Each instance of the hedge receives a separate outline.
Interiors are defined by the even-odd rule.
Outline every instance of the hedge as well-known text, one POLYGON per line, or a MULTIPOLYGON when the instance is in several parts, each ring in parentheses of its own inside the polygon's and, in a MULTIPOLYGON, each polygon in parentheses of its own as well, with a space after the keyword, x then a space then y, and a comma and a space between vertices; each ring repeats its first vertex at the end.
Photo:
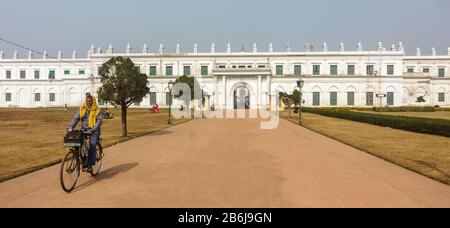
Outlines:
POLYGON ((419 107, 415 106, 405 106, 403 107, 373 107, 372 111, 379 112, 435 112, 437 108, 430 106, 419 107))
POLYGON ((347 110, 327 108, 302 108, 302 111, 318 114, 325 116, 344 119, 366 123, 387 127, 404 130, 420 133, 423 133, 450 137, 450 120, 438 119, 419 118, 415 117, 395 116, 368 113, 354 112, 347 110))

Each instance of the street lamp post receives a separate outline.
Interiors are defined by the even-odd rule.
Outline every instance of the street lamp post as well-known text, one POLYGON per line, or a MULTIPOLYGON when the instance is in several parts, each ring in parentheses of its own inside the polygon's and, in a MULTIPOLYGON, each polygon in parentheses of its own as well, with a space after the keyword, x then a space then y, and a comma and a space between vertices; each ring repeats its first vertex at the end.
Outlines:
POLYGON ((299 125, 302 125, 302 118, 301 114, 302 110, 301 111, 302 107, 302 89, 304 85, 304 81, 300 79, 300 80, 297 81, 297 85, 299 88, 300 89, 299 94, 299 112, 298 110, 299 116, 299 125))
POLYGON ((169 112, 168 123, 169 125, 173 124, 171 122, 171 112, 172 96, 172 90, 174 82, 173 84, 172 80, 170 80, 168 84, 169 92, 170 99, 169 100, 169 112))

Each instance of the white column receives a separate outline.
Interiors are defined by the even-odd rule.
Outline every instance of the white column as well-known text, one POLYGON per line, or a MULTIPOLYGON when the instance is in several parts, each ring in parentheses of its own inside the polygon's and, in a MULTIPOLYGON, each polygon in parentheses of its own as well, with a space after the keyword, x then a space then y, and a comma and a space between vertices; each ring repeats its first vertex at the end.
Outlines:
POLYGON ((225 109, 227 108, 226 105, 227 105, 226 100, 227 102, 226 95, 227 97, 226 90, 226 85, 227 81, 226 80, 226 76, 222 76, 222 93, 223 99, 222 97, 223 104, 222 106, 224 110, 225 109))
POLYGON ((262 89, 262 84, 261 82, 262 76, 258 75, 260 76, 257 76, 257 108, 259 109, 261 106, 262 89))

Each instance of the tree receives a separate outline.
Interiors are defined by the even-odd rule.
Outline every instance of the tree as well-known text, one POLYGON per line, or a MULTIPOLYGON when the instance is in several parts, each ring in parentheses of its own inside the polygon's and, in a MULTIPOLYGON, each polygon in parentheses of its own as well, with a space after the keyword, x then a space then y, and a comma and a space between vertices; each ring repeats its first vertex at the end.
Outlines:
MULTIPOLYGON (((196 98, 195 95, 195 90, 201 90, 202 101, 202 105, 205 101, 205 98, 203 94, 203 90, 200 89, 200 85, 196 79, 195 78, 195 77, 182 76, 178 78, 177 78, 174 84, 180 83, 184 83, 188 85, 191 91, 191 101, 195 100, 199 100, 199 98, 196 98)), ((180 97, 183 95, 183 91, 180 91, 180 93, 173 96, 176 98, 180 97)))
MULTIPOLYGON (((418 96, 416 102, 420 104, 421 103, 425 103, 426 101, 423 96, 419 96, 419 98, 418 96)), ((421 107, 421 111, 423 111, 423 107, 421 107)))
POLYGON ((129 106, 136 102, 141 102, 144 97, 149 93, 149 89, 147 85, 147 75, 140 73, 139 69, 135 67, 134 63, 133 63, 130 58, 119 57, 114 57, 109 60, 100 67, 99 72, 101 79, 102 86, 100 88, 98 92, 99 98, 106 102, 116 106, 116 105, 121 107, 121 114, 122 134, 123 138, 127 136, 127 110, 129 106))
POLYGON ((293 94, 289 94, 282 92, 279 93, 279 96, 282 102, 287 106, 289 111, 288 116, 289 120, 291 116, 291 109, 293 104, 296 108, 300 103, 300 93, 298 90, 294 90, 293 94))

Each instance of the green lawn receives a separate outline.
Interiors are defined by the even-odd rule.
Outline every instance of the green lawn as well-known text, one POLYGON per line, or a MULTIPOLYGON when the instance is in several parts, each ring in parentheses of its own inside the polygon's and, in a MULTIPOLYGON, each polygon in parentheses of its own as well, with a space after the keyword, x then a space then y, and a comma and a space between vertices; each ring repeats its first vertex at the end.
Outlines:
MULTIPOLYGON (((303 123, 305 127, 314 131, 332 138, 381 158, 439 181, 450 185, 450 138, 426 134, 422 134, 389 128, 363 123, 341 119, 332 118, 310 113, 303 113, 303 123)), ((290 121, 296 124, 298 123, 298 119, 297 115, 292 113, 290 121)), ((280 113, 281 118, 287 119, 287 112, 280 113)))
MULTIPOLYGON (((0 149, 0 181, 2 181, 58 162, 67 153, 67 149, 63 147, 63 139, 65 130, 77 109, 69 109, 68 113, 61 109, 56 108, 28 109, 18 109, 0 108, 0 149)), ((128 137, 121 137, 121 130, 120 109, 109 109, 114 115, 115 119, 105 120, 102 127, 102 145, 105 147, 134 138, 168 127, 168 114, 167 110, 161 110, 161 113, 149 113, 147 109, 129 109, 128 116, 128 137)), ((174 125, 188 121, 188 119, 173 120, 174 125)))

